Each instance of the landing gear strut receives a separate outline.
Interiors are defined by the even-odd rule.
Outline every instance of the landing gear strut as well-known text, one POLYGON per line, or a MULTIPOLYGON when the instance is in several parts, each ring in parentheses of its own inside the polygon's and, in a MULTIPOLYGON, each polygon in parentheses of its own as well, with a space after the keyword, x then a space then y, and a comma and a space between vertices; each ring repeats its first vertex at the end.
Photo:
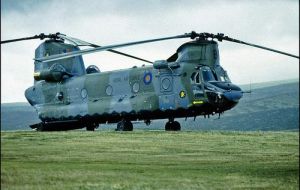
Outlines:
POLYGON ((165 128, 166 131, 180 131, 181 129, 180 123, 176 121, 173 120, 175 119, 170 118, 172 119, 168 119, 170 120, 166 123, 165 128))
POLYGON ((133 131, 133 125, 131 121, 127 120, 123 120, 119 122, 118 121, 117 128, 116 127, 115 131, 133 131))

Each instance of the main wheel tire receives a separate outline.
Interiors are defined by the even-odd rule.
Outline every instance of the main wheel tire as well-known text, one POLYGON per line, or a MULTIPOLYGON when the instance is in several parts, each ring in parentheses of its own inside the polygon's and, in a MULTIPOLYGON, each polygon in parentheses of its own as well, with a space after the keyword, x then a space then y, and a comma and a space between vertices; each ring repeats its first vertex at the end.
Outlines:
POLYGON ((125 122, 121 121, 117 123, 117 129, 116 127, 115 131, 123 131, 124 129, 124 123, 125 122))
POLYGON ((117 128, 116 127, 115 131, 133 131, 133 125, 131 121, 120 121, 119 123, 118 121, 117 128))
POLYGON ((176 121, 170 122, 170 121, 166 123, 165 128, 166 131, 180 131, 181 129, 180 123, 176 121))
POLYGON ((133 125, 131 121, 125 121, 124 124, 124 131, 133 131, 133 125))
POLYGON ((173 124, 173 130, 176 131, 180 131, 181 129, 180 123, 178 121, 174 121, 173 124))
POLYGON ((95 123, 89 123, 87 124, 86 125, 86 130, 89 131, 94 131, 97 127, 98 129, 99 124, 95 123))
POLYGON ((95 126, 92 124, 90 124, 86 126, 86 130, 89 131, 94 131, 95 130, 95 126))
POLYGON ((171 122, 167 122, 165 125, 165 131, 171 131, 172 129, 172 123, 171 122))

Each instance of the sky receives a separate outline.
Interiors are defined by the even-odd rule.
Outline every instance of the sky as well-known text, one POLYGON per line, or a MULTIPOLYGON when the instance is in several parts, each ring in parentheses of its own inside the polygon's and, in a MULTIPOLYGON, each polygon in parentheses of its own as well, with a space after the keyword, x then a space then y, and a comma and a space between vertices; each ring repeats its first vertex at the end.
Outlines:
MULTIPOLYGON (((209 1, 201 0, 145 0, 141 1, 133 0, 42 0, 1 0, 1 40, 32 36, 42 33, 48 34, 58 32, 99 45, 108 45, 168 36, 178 35, 194 31, 198 32, 221 33, 240 40, 299 55, 299 0, 246 0, 242 1, 228 0, 213 0, 209 1)), ((299 59, 294 58, 239 44, 224 41, 219 43, 221 66, 227 71, 232 82, 236 84, 244 84, 291 79, 299 79, 299 59)), ((1 103, 10 102, 25 102, 24 91, 33 84, 33 61, 35 48, 43 41, 37 40, 32 40, 1 45, 1 103)), ((116 49, 152 61, 166 59, 173 54, 182 43, 189 41, 189 39, 180 39, 146 44, 116 49)), ((86 66, 93 64, 98 66, 102 72, 112 70, 128 68, 145 64, 146 63, 107 52, 84 55, 83 58, 86 66)))

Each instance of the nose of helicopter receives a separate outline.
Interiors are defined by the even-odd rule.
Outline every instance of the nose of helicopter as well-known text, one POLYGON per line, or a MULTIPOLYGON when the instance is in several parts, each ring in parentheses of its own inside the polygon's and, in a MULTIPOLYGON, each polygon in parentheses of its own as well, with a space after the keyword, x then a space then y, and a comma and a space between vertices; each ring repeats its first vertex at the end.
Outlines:
POLYGON ((242 97, 243 96, 243 92, 240 87, 231 83, 226 82, 222 82, 214 81, 216 82, 211 82, 207 84, 206 89, 207 89, 206 93, 210 103, 216 107, 218 111, 225 111, 230 109, 234 107, 239 101, 242 97))
POLYGON ((209 82, 209 85, 214 85, 212 86, 217 87, 217 88, 212 88, 213 89, 215 89, 217 92, 217 89, 218 88, 221 89, 223 89, 218 92, 223 95, 223 98, 229 102, 236 103, 242 98, 243 94, 241 88, 234 84, 227 82, 211 81, 213 82, 209 82))
POLYGON ((235 91, 228 91, 223 93, 224 97, 229 101, 236 102, 236 103, 241 99, 243 95, 242 91, 238 91, 234 90, 235 91))

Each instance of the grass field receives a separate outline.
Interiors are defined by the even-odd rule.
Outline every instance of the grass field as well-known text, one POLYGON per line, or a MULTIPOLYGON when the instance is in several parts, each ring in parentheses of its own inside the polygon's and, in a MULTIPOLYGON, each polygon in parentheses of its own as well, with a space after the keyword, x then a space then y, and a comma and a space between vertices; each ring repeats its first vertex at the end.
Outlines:
POLYGON ((142 131, 137 130, 133 132, 122 132, 102 131, 91 132, 81 131, 59 132, 1 132, 1 188, 6 189, 76 189, 80 190, 91 189, 255 189, 298 189, 299 181, 299 132, 188 132, 142 131))

